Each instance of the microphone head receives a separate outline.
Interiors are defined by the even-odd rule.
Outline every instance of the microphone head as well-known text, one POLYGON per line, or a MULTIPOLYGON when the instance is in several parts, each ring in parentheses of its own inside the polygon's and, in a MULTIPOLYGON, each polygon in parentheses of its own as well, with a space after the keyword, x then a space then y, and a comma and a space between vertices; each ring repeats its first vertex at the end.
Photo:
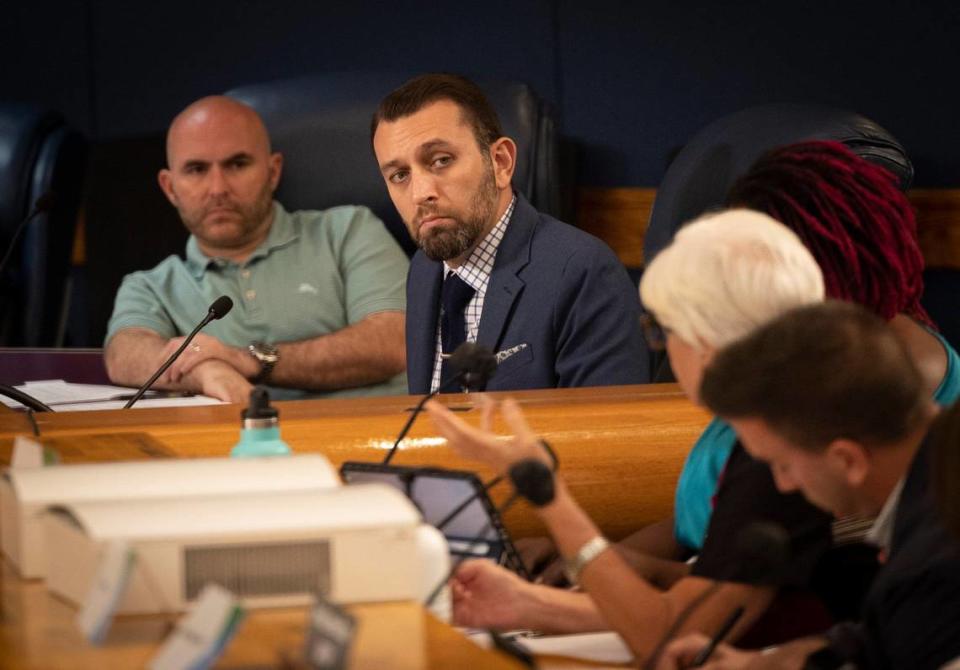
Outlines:
POLYGON ((208 314, 212 320, 217 320, 229 313, 233 306, 233 300, 227 296, 223 295, 216 299, 210 306, 208 310, 208 314))
POLYGON ((453 353, 450 358, 450 364, 459 373, 462 386, 471 391, 483 390, 491 377, 495 374, 497 367, 496 357, 490 349, 472 342, 463 342, 453 353))
POLYGON ((733 567, 733 573, 729 580, 754 585, 776 585, 783 580, 785 569, 791 558, 790 538, 784 528, 777 523, 757 521, 749 524, 742 529, 737 536, 734 549, 738 558, 733 567))
POLYGON ((514 463, 509 469, 508 474, 517 492, 535 506, 540 507, 550 503, 555 497, 555 484, 553 472, 545 463, 534 458, 527 458, 514 463))

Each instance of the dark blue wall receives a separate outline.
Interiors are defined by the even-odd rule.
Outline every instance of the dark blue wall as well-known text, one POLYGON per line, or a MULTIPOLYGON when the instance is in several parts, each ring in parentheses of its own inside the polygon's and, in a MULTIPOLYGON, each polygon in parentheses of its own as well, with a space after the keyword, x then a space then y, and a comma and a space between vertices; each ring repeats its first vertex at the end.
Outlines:
POLYGON ((35 100, 56 106, 92 137, 103 140, 160 132, 175 112, 196 97, 244 83, 311 72, 376 69, 450 70, 527 81, 560 108, 564 134, 580 147, 580 182, 585 185, 650 186, 658 183, 670 153, 710 120, 746 106, 770 101, 814 101, 852 108, 887 126, 907 147, 917 165, 917 185, 959 185, 960 133, 953 128, 960 117, 956 79, 960 64, 960 11, 948 0, 921 2, 793 2, 717 2, 637 2, 550 0, 472 3, 396 2, 392 3, 241 0, 167 0, 163 2, 23 0, 4 11, 0 40, 2 98, 35 100))

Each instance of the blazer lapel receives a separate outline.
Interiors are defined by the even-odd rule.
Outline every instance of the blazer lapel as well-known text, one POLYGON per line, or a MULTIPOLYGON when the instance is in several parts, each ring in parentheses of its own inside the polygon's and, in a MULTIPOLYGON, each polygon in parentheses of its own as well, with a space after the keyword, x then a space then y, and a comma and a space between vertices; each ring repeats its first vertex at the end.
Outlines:
POLYGON ((478 344, 485 346, 496 352, 500 345, 513 306, 526 284, 517 274, 529 263, 530 253, 530 241, 536 224, 538 213, 519 193, 511 220, 499 246, 485 297, 477 340, 478 344))

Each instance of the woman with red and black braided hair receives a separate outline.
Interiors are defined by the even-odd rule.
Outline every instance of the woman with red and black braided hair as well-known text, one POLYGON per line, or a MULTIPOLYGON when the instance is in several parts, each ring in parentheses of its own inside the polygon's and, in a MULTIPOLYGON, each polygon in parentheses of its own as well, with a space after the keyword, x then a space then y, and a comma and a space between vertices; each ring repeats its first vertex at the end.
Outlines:
POLYGON ((827 297, 859 303, 891 323, 910 350, 925 375, 933 395, 942 403, 950 403, 960 391, 960 379, 949 379, 949 349, 935 331, 934 326, 920 302, 923 291, 923 257, 918 244, 915 214, 892 173, 859 157, 841 143, 817 141, 789 145, 765 154, 733 185, 727 199, 728 205, 762 211, 791 228, 811 251, 823 271, 827 297))

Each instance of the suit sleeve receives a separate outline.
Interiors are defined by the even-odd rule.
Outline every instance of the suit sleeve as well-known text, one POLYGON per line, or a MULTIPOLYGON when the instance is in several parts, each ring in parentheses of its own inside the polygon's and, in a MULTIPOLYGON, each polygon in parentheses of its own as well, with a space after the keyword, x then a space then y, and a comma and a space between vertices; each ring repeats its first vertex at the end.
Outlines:
POLYGON ((885 590, 882 597, 870 603, 863 626, 865 657, 863 665, 868 668, 876 667, 934 669, 960 656, 960 580, 956 561, 951 564, 933 566, 909 579, 900 580, 885 590))
POLYGON ((556 371, 559 386, 566 387, 649 383, 649 354, 640 331, 639 320, 640 308, 638 295, 623 266, 608 248, 599 244, 582 246, 571 255, 563 269, 560 297, 554 317, 554 331, 558 333, 556 371))

